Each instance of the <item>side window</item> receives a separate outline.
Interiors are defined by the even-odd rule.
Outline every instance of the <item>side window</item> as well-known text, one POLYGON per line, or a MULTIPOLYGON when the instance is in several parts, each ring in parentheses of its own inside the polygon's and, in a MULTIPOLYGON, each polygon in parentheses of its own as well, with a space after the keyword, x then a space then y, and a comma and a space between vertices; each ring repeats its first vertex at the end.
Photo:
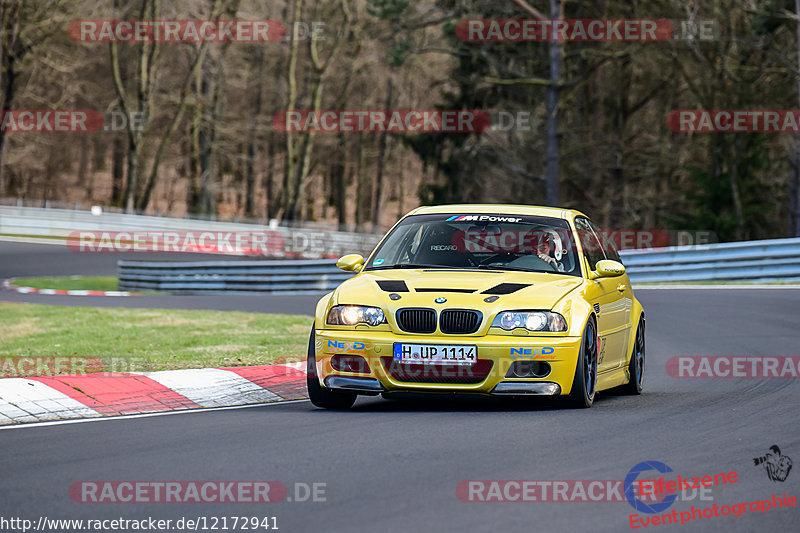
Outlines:
POLYGON ((612 239, 608 238, 595 224, 588 220, 589 224, 601 241, 601 247, 607 259, 616 261, 622 263, 621 258, 612 239))
POLYGON ((583 253, 588 263, 591 270, 595 270, 597 263, 601 260, 606 259, 601 244, 592 228, 588 219, 578 216, 575 220, 575 224, 577 232, 577 236, 580 240, 583 249, 583 253))

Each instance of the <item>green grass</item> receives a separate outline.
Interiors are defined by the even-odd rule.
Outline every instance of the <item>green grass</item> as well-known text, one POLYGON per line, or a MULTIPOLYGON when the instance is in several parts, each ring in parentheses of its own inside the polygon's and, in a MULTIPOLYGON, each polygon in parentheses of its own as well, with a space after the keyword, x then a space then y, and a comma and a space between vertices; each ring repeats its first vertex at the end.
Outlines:
POLYGON ((118 280, 117 276, 98 276, 92 277, 73 276, 69 277, 45 277, 23 278, 14 278, 12 285, 44 289, 75 290, 86 290, 113 291, 117 290, 118 280))
POLYGON ((9 373, 3 371, 3 359, 10 356, 100 358, 106 371, 159 370, 185 368, 248 366, 304 360, 312 319, 305 316, 197 310, 177 310, 68 307, 21 303, 0 303, 0 375, 9 373))

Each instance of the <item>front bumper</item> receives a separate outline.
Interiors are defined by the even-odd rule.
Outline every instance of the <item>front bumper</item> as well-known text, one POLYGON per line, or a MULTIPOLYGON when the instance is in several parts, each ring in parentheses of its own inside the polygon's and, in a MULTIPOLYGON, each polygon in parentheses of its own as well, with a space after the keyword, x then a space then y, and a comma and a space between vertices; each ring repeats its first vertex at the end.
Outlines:
POLYGON ((317 375, 322 386, 334 389, 348 390, 368 394, 383 392, 405 392, 458 393, 504 395, 565 395, 570 393, 581 343, 581 337, 496 335, 473 336, 465 335, 400 335, 387 331, 351 330, 316 330, 315 354, 317 375), (408 365, 393 361, 394 343, 477 345, 478 364, 469 366, 408 365), (549 374, 539 378, 506 377, 512 364, 517 361, 547 362, 550 366, 549 374), (332 365, 332 358, 337 355, 360 356, 367 361, 368 367, 361 372, 345 372, 336 370, 332 365))

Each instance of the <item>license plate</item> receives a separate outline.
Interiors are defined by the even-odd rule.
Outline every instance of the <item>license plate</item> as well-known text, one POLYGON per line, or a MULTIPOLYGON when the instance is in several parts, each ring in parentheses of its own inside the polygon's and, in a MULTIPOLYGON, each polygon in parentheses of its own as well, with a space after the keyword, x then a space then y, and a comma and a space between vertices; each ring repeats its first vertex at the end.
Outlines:
POLYGON ((471 365, 477 362, 477 347, 474 345, 437 345, 394 343, 394 360, 399 362, 408 363, 418 363, 440 365, 471 365))

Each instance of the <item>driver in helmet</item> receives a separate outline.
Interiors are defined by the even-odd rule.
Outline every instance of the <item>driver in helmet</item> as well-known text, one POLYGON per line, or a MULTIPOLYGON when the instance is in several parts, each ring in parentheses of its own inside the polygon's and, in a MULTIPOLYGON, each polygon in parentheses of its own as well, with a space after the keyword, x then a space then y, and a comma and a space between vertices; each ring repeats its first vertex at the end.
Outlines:
POLYGON ((543 233, 538 241, 537 252, 537 256, 544 261, 558 268, 558 263, 552 255, 554 248, 552 241, 552 236, 548 233, 543 233))

